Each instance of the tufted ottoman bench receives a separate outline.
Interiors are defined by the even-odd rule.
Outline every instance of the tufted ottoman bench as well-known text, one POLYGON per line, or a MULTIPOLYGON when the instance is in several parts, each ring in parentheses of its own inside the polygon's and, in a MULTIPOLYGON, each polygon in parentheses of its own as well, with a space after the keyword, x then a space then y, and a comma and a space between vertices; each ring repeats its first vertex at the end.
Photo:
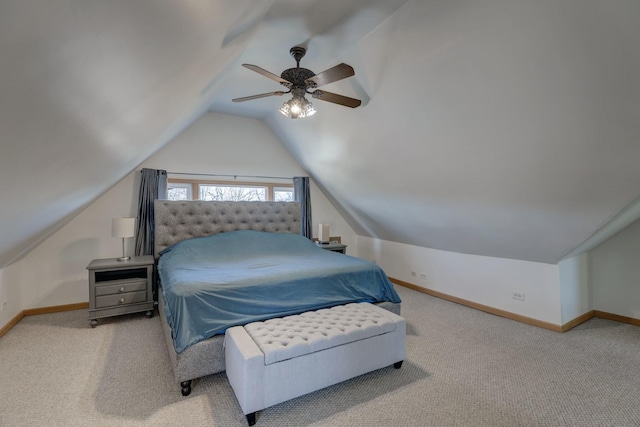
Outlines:
POLYGON ((386 366, 400 368, 405 356, 406 322, 402 317, 368 303, 353 303, 321 310, 229 328, 226 332, 225 345, 226 373, 243 412, 247 418, 249 425, 255 424, 255 412, 265 408, 386 366))

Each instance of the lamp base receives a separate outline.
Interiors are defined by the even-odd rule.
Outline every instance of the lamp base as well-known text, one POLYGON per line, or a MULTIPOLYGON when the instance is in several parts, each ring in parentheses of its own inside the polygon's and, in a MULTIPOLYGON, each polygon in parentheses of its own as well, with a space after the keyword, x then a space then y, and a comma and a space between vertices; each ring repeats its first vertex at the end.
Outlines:
POLYGON ((124 243, 125 238, 123 236, 122 241, 122 250, 123 256, 117 258, 117 261, 121 262, 125 261, 129 261, 131 258, 130 256, 126 256, 125 249, 125 241, 124 243))

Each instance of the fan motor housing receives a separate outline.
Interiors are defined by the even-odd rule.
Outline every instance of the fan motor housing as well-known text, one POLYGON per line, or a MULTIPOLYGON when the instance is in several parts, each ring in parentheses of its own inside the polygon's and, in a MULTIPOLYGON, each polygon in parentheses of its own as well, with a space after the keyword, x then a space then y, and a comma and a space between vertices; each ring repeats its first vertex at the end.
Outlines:
POLYGON ((286 70, 281 73, 281 78, 290 82, 295 86, 305 87, 306 85, 305 80, 311 77, 315 76, 315 73, 308 69, 297 67, 299 68, 291 68, 286 70))

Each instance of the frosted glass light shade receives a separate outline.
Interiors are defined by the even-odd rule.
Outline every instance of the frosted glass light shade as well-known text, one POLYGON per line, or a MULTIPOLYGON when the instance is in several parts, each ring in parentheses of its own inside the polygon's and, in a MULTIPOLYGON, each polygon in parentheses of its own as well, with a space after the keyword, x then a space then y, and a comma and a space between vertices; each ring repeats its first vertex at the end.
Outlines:
POLYGON ((316 111, 312 103, 310 102, 303 96, 294 95, 290 100, 285 102, 282 106, 279 111, 285 116, 293 119, 309 117, 315 114, 316 111))

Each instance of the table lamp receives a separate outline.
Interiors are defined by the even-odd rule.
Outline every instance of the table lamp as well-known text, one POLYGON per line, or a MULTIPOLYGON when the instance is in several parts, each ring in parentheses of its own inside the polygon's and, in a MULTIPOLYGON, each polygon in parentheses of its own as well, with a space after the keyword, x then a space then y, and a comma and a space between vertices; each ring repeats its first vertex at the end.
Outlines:
POLYGON ((330 241, 330 225, 328 224, 319 224, 318 239, 319 242, 324 244, 325 243, 329 243, 330 241))
POLYGON ((129 238, 135 235, 135 218, 112 218, 112 237, 117 237, 122 238, 122 257, 117 258, 117 261, 126 261, 131 259, 131 257, 125 255, 125 238, 129 238))

